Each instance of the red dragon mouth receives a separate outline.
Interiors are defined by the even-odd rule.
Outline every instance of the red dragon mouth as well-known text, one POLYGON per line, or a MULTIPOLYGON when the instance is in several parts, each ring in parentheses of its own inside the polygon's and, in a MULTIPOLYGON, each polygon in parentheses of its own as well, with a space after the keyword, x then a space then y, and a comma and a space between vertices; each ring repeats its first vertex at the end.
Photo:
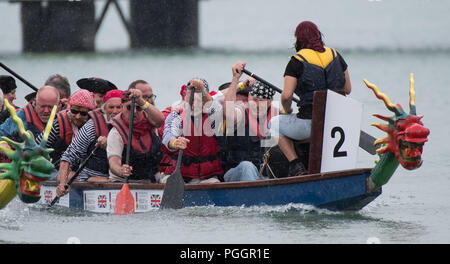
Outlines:
POLYGON ((399 152, 402 159, 408 162, 417 162, 421 160, 421 156, 423 149, 423 143, 415 143, 404 141, 400 141, 399 144, 399 152))

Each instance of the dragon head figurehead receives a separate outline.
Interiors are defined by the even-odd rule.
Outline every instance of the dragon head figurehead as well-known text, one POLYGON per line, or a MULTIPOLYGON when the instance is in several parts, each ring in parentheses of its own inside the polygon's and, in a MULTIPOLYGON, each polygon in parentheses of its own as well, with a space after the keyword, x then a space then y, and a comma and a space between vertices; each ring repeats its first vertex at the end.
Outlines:
POLYGON ((423 116, 416 116, 415 96, 415 92, 413 75, 411 72, 410 79, 409 99, 410 113, 406 113, 398 103, 393 104, 385 94, 380 92, 376 85, 369 83, 366 79, 364 81, 368 88, 372 89, 376 96, 383 101, 388 109, 396 115, 388 117, 377 114, 373 115, 389 123, 388 124, 374 123, 372 124, 387 133, 387 137, 379 139, 374 142, 375 146, 380 145, 381 147, 376 151, 379 155, 390 152, 394 153, 399 163, 405 168, 409 170, 415 169, 421 166, 422 162, 421 157, 424 143, 428 140, 429 129, 425 127, 421 121, 423 116))
MULTIPOLYGON (((52 111, 51 116, 45 128, 43 138, 39 146, 36 144, 34 136, 31 132, 24 129, 24 125, 22 121, 17 115, 15 109, 9 104, 7 100, 3 101, 11 115, 11 117, 18 126, 19 135, 23 142, 17 142, 2 136, 4 146, 0 145, 0 150, 12 161, 9 163, 0 163, 0 179, 13 181, 15 190, 19 196, 20 200, 26 203, 32 203, 37 202, 40 198, 40 183, 49 179, 50 175, 54 170, 54 166, 50 161, 49 153, 53 150, 46 148, 48 138, 56 112, 56 105, 52 111), (8 146, 4 145, 6 142, 8 146)), ((14 193, 10 189, 9 193, 14 193)))

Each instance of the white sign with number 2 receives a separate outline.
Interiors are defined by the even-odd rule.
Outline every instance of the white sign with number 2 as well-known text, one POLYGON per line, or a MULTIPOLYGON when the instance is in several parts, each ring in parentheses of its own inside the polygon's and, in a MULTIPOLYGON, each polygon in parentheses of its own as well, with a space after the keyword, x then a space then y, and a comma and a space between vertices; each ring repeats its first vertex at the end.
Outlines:
POLYGON ((357 156, 359 144, 360 131, 362 115, 362 104, 355 100, 332 91, 328 89, 327 96, 324 123, 323 139, 321 168, 321 172, 326 172, 351 169, 356 168, 357 156))

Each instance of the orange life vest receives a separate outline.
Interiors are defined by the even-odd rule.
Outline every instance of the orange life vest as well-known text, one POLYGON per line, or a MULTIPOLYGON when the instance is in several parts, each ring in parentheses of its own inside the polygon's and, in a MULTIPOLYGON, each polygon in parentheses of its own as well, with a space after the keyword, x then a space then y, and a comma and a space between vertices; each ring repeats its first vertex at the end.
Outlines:
POLYGON ((93 110, 88 113, 90 118, 93 120, 95 128, 96 136, 97 137, 98 137, 102 136, 107 137, 109 132, 108 126, 106 122, 104 117, 104 113, 100 110, 102 109, 97 109, 93 110))

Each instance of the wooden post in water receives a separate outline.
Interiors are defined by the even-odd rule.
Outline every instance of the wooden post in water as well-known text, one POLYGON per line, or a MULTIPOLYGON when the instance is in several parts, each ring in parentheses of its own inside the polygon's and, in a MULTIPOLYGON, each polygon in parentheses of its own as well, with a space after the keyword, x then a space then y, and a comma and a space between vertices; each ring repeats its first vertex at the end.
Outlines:
POLYGON ((138 48, 147 47, 164 48, 191 47, 198 46, 198 0, 169 0, 159 1, 137 0, 130 0, 130 24, 136 37, 131 38, 131 48, 138 48))
POLYGON ((87 1, 15 1, 21 3, 21 14, 23 41, 23 52, 44 52, 67 51, 95 51, 95 6, 93 0, 87 1))

